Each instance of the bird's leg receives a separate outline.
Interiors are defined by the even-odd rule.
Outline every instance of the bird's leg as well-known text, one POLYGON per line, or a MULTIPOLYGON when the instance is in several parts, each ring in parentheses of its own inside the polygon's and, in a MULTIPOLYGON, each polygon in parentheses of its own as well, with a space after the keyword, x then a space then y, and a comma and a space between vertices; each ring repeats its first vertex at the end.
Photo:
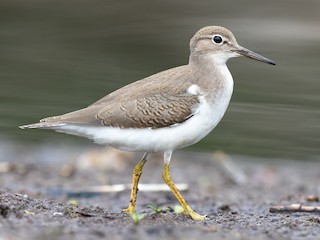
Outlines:
POLYGON ((135 167, 133 171, 133 176, 131 192, 129 205, 128 208, 124 209, 122 211, 130 214, 134 214, 135 210, 136 201, 138 189, 138 185, 140 177, 141 176, 143 167, 146 162, 148 158, 148 153, 146 152, 143 156, 143 157, 140 161, 135 167))
POLYGON ((165 162, 162 177, 165 182, 169 187, 175 196, 182 206, 184 210, 184 213, 188 214, 192 219, 197 220, 203 220, 205 217, 205 215, 201 215, 193 211, 189 205, 187 203, 180 193, 178 189, 174 184, 171 177, 169 168, 169 164, 171 157, 172 152, 165 152, 165 162))

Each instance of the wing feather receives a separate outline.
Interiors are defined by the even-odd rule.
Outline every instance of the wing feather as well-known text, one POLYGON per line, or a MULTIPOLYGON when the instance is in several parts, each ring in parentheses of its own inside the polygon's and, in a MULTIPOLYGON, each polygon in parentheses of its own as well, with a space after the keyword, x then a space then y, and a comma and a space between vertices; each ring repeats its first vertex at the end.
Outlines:
POLYGON ((42 127, 64 124, 75 124, 99 126, 100 125, 124 128, 159 128, 166 127, 181 123, 192 117, 193 113, 199 102, 198 96, 188 93, 188 89, 193 83, 192 75, 188 66, 183 66, 167 70, 135 82, 117 90, 109 94, 86 108, 58 116, 51 117, 41 120, 41 124, 31 125, 29 126, 42 127))
POLYGON ((142 97, 131 101, 129 100, 123 100, 111 105, 107 105, 101 109, 97 115, 97 117, 104 125, 123 128, 158 128, 165 127, 184 122, 192 116, 194 109, 199 102, 196 96, 188 94, 179 94, 173 95, 169 93, 158 93, 146 97, 142 97))

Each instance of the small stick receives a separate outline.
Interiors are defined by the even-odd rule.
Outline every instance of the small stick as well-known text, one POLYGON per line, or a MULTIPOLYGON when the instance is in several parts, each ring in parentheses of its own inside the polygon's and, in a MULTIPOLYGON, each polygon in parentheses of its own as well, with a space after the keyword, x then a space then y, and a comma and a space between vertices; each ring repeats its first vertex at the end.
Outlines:
POLYGON ((289 205, 278 205, 270 207, 269 211, 272 213, 281 212, 320 212, 320 206, 306 206, 302 204, 293 204, 289 205))
MULTIPOLYGON (((94 193, 115 192, 121 192, 126 190, 131 189, 131 184, 116 184, 114 185, 110 185, 96 186, 85 188, 83 188, 78 190, 74 190, 71 192, 78 193, 86 192, 89 193, 94 193)), ((141 183, 138 185, 139 191, 150 192, 156 192, 171 191, 169 187, 165 184, 141 184, 141 183)), ((187 184, 176 184, 180 191, 187 191, 188 189, 189 188, 187 184)))
POLYGON ((220 151, 216 151, 218 152, 213 153, 213 159, 217 161, 219 164, 220 169, 221 167, 222 172, 225 176, 227 178, 233 182, 235 184, 241 186, 241 185, 245 185, 247 182, 247 177, 244 173, 232 160, 229 156, 220 151))

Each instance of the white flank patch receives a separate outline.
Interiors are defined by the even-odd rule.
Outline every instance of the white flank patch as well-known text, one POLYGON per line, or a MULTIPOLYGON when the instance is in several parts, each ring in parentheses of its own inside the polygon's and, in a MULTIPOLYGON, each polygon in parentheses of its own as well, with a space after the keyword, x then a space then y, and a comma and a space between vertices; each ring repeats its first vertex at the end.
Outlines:
POLYGON ((198 85, 194 84, 192 85, 188 88, 187 93, 191 94, 192 95, 196 95, 200 94, 200 87, 198 85))

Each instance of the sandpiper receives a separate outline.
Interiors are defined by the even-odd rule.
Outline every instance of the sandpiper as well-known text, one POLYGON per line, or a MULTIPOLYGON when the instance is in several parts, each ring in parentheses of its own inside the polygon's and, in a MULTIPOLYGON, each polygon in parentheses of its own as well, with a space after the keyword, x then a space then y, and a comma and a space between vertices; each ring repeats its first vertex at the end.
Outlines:
POLYGON ((142 173, 142 169, 148 158, 150 152, 160 152, 164 153, 164 160, 163 179, 182 206, 185 213, 195 220, 202 220, 206 217, 197 213, 188 205, 173 182, 170 174, 169 165, 173 151, 197 143, 214 129, 223 117, 231 98, 233 90, 233 78, 226 65, 227 60, 234 57, 245 56, 275 66, 275 62, 271 60, 240 46, 232 33, 228 29, 218 26, 208 26, 199 30, 192 38, 190 42, 190 55, 188 64, 160 72, 125 86, 111 93, 94 103, 83 109, 58 116, 50 117, 43 119, 38 123, 21 126, 19 128, 35 128, 52 129, 56 131, 88 138, 100 144, 108 145, 126 151, 145 151, 143 158, 134 168, 130 202, 128 207, 123 211, 133 214, 135 210, 139 179, 142 173))

